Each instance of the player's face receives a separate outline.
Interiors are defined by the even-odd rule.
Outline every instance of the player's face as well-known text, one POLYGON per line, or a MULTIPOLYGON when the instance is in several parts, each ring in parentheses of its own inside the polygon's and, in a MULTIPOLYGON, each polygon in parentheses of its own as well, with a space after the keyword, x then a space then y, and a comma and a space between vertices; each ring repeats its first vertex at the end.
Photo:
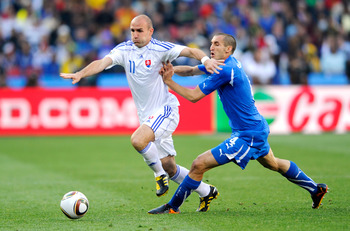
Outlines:
POLYGON ((228 47, 225 47, 224 42, 224 36, 222 35, 218 35, 220 36, 214 36, 211 41, 210 51, 211 55, 211 58, 218 60, 222 59, 226 59, 228 56, 228 52, 227 54, 228 47))
POLYGON ((153 28, 149 28, 145 20, 139 19, 137 20, 133 20, 130 25, 131 35, 132 40, 135 45, 140 48, 143 47, 148 44, 151 39, 153 32, 153 28))

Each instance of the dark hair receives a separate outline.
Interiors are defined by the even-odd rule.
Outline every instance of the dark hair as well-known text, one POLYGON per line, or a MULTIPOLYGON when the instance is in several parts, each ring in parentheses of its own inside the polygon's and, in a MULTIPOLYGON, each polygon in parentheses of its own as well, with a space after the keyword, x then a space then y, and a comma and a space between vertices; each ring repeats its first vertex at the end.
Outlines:
POLYGON ((233 54, 236 48, 236 40, 232 35, 224 33, 217 33, 213 36, 224 36, 224 43, 225 47, 229 46, 233 47, 232 48, 231 54, 233 54))

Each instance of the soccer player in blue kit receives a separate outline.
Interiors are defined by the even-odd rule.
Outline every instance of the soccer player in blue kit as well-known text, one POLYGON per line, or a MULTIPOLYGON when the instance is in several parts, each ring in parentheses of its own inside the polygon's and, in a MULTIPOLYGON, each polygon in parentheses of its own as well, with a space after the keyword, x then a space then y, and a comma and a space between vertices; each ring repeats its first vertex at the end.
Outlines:
MULTIPOLYGON (((294 162, 284 159, 276 158, 273 153, 268 142, 269 127, 265 119, 259 114, 254 101, 250 82, 242 67, 241 63, 235 59, 232 55, 236 47, 236 41, 234 37, 230 35, 222 33, 217 33, 212 39, 210 48, 211 58, 219 60, 225 60, 225 64, 219 74, 216 73, 212 74, 208 73, 203 65, 193 67, 187 66, 177 66, 174 68, 168 61, 160 71, 163 77, 163 81, 173 90, 185 98, 194 103, 214 91, 217 90, 223 105, 224 110, 229 118, 230 124, 232 131, 231 137, 227 139, 216 147, 201 154, 193 162, 190 171, 178 188, 169 202, 148 212, 150 214, 179 213, 179 208, 184 201, 200 184, 204 173, 212 168, 232 162, 236 164, 244 170, 250 160, 257 160, 260 164, 269 169, 278 172, 291 182, 296 184, 305 189, 311 194, 312 202, 312 208, 317 209, 321 204, 323 198, 328 189, 327 184, 317 184, 302 171, 294 162), (184 76, 203 74, 203 72, 210 75, 201 83, 193 89, 183 87, 172 80, 173 73, 184 76)), ((208 200, 214 200, 219 194, 216 190, 208 200)), ((209 210, 209 205, 208 207, 198 211, 205 211, 209 210)), ((203 204, 211 204, 207 202, 203 204)))

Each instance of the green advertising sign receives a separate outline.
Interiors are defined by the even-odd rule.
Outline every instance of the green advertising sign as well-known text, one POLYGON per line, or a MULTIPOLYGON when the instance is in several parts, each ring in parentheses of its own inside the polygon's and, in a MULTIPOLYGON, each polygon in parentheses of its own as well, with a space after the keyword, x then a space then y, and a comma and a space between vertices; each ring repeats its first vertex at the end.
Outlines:
MULTIPOLYGON (((273 123, 275 119, 275 111, 277 110, 266 110, 270 108, 272 107, 270 106, 275 104, 275 101, 273 97, 265 92, 264 90, 260 88, 256 89, 256 90, 254 94, 254 98, 257 104, 259 104, 266 105, 266 109, 261 112, 264 117, 268 123, 269 124, 273 123)), ((216 115, 217 132, 231 132, 231 129, 229 125, 229 120, 224 110, 220 99, 217 93, 216 96, 216 115)))
POLYGON ((220 99, 217 93, 216 94, 216 111, 217 117, 216 115, 217 121, 217 132, 231 132, 231 129, 229 125, 229 120, 224 110, 220 99))

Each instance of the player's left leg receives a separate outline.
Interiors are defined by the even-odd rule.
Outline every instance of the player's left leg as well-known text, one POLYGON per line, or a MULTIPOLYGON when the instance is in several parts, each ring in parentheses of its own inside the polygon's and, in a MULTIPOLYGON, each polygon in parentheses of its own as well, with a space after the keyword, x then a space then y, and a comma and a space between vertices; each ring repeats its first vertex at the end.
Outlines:
MULTIPOLYGON (((178 210, 178 209, 184 201, 191 193, 191 192, 199 187, 202 182, 203 174, 207 171, 219 165, 213 156, 210 150, 209 150, 204 153, 198 156, 193 162, 190 170, 188 174, 179 186, 172 198, 168 203, 174 210, 178 210)), ((215 195, 211 195, 210 201, 219 195, 215 187, 215 191, 211 190, 215 195)))
POLYGON ((291 182, 307 190, 311 195, 313 202, 312 208, 318 208, 320 205, 324 195, 327 193, 328 186, 324 184, 317 184, 309 177, 293 162, 288 160, 276 158, 273 154, 272 150, 270 149, 268 155, 264 156, 257 159, 263 166, 271 170, 279 172, 291 182))

